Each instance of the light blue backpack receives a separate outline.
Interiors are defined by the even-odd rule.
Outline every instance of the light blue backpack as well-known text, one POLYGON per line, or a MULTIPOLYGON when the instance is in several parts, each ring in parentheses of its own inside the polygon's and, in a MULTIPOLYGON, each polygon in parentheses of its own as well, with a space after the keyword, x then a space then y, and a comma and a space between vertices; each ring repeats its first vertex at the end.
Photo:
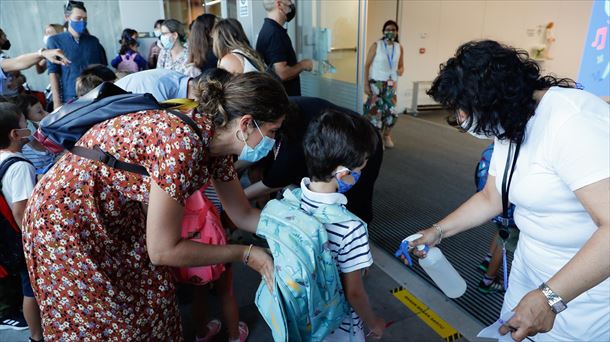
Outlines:
POLYGON ((321 341, 329 334, 336 329, 351 311, 343 293, 340 276, 330 250, 327 232, 323 224, 359 220, 340 204, 324 206, 310 214, 300 208, 301 189, 285 190, 283 199, 270 201, 263 209, 256 234, 267 240, 275 262, 275 278, 273 294, 268 289, 265 282, 261 282, 256 294, 255 302, 261 314, 271 329, 275 341, 307 342, 312 341, 321 341))

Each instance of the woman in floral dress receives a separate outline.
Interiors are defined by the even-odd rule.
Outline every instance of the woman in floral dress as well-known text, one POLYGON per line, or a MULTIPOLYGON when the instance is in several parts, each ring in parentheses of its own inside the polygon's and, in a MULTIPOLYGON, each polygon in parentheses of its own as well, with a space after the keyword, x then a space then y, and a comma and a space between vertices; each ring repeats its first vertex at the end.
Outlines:
POLYGON ((156 341, 173 341, 182 339, 181 327, 171 267, 197 266, 243 260, 268 281, 272 279, 273 262, 263 249, 244 246, 208 246, 180 238, 184 200, 211 178, 227 212, 239 226, 251 231, 256 229, 260 212, 250 207, 236 178, 231 156, 247 149, 257 149, 264 136, 273 137, 282 122, 287 109, 288 100, 281 84, 265 74, 252 73, 231 77, 226 83, 200 78, 194 87, 199 107, 190 114, 203 133, 201 139, 189 125, 164 110, 148 110, 124 115, 97 124, 80 139, 77 145, 90 148, 97 146, 123 161, 144 166, 151 176, 143 176, 114 168, 67 152, 38 184, 29 203, 24 220, 24 245, 30 278, 42 311, 45 340, 156 341))

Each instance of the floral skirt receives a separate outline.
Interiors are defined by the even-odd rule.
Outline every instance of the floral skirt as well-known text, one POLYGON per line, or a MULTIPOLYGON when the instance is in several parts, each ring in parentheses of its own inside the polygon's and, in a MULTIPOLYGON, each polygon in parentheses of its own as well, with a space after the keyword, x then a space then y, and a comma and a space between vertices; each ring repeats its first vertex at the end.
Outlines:
POLYGON ((386 127, 392 127, 396 122, 398 116, 395 110, 396 100, 396 84, 395 82, 390 86, 387 81, 371 81, 370 83, 371 93, 364 105, 364 115, 377 129, 381 130, 386 127))

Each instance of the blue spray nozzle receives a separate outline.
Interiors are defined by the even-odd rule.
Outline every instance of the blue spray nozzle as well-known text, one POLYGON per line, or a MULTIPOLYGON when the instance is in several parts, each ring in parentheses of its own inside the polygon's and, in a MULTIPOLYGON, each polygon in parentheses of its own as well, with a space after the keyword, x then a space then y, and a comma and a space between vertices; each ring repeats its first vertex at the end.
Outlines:
POLYGON ((403 257, 407 260, 408 266, 413 266, 413 262, 411 257, 409 251, 411 247, 409 247, 409 241, 405 240, 403 240, 400 245, 398 249, 395 253, 395 256, 401 258, 399 257, 403 257))

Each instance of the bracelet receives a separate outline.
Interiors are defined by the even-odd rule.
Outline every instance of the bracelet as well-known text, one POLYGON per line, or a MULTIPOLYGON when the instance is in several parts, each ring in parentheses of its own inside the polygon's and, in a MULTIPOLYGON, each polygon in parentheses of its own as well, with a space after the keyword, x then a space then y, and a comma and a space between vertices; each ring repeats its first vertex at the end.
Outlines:
POLYGON ((437 232, 439 236, 438 238, 438 242, 435 244, 440 244, 444 236, 444 233, 442 227, 438 224, 434 223, 432 226, 437 232))
POLYGON ((246 254, 243 259, 243 263, 246 265, 248 265, 249 260, 251 252, 253 245, 254 244, 250 244, 248 248, 248 250, 246 254))
POLYGON ((38 50, 38 53, 39 57, 43 57, 44 59, 43 55, 43 52, 48 49, 44 48, 42 48, 38 50))

